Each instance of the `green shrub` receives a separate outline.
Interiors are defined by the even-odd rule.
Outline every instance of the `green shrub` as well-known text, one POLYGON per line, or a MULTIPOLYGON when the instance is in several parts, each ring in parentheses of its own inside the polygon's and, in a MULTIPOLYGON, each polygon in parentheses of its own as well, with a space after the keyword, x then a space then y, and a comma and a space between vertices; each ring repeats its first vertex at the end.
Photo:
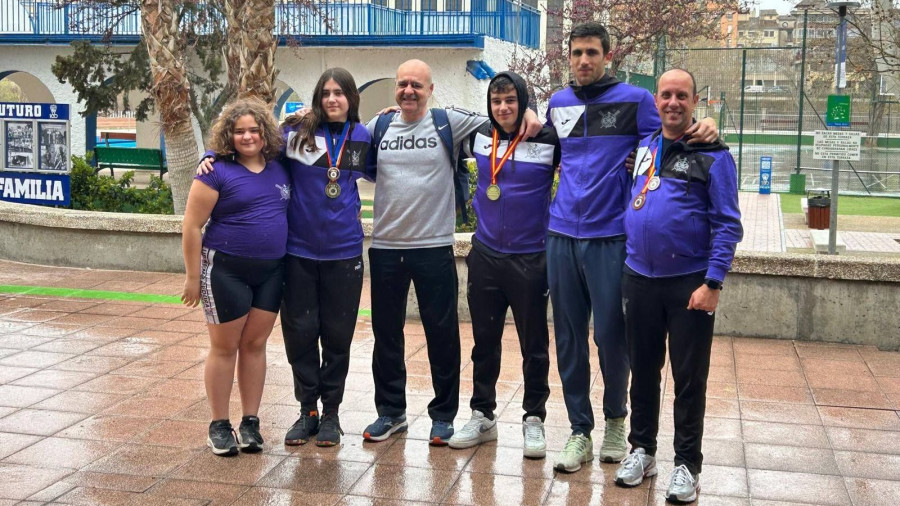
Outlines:
POLYGON ((131 186, 134 178, 134 171, 124 172, 119 179, 96 174, 93 167, 88 163, 89 157, 85 158, 72 156, 71 185, 71 209, 128 213, 157 214, 173 214, 173 201, 170 187, 157 176, 151 174, 149 186, 143 190, 131 186))

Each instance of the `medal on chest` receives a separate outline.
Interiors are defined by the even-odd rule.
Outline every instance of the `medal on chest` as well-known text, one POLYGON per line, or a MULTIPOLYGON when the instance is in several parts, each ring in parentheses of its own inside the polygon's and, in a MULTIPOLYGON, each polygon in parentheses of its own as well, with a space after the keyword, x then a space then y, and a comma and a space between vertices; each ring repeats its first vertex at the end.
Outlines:
POLYGON ((499 199, 501 195, 500 187, 497 183, 497 177, 503 166, 513 154, 518 144, 522 138, 521 134, 517 135, 514 140, 508 143, 506 151, 500 160, 497 159, 497 153, 499 141, 499 134, 495 127, 493 131, 491 153, 490 157, 491 165, 491 182, 485 192, 488 199, 495 201, 499 199))
POLYGON ((329 126, 325 125, 326 149, 326 154, 329 166, 326 171, 328 182, 325 186, 325 194, 328 198, 335 199, 341 194, 341 188, 338 182, 341 172, 339 168, 347 141, 347 135, 349 130, 350 122, 345 122, 341 135, 336 142, 333 137, 329 126))

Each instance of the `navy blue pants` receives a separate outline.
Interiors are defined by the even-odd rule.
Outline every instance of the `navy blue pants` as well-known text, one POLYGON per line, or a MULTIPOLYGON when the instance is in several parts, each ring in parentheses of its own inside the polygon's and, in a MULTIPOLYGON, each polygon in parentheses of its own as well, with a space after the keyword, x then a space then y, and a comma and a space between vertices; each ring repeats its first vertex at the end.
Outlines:
POLYGON ((592 313, 594 321, 594 341, 598 349, 601 372, 604 384, 603 411, 605 418, 622 418, 627 415, 626 402, 630 367, 625 335, 621 287, 625 255, 625 237, 606 239, 577 239, 550 234, 547 243, 548 280, 553 311, 558 365, 567 409, 572 431, 588 435, 594 427, 594 416, 590 399, 591 375, 589 360, 588 327, 592 313))

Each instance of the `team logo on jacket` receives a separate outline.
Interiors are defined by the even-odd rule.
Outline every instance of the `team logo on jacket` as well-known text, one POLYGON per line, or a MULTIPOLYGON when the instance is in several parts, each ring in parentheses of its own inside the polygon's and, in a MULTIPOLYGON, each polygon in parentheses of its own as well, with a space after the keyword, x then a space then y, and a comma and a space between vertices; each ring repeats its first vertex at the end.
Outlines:
POLYGON ((352 167, 356 167, 360 166, 360 151, 352 151, 350 152, 351 158, 350 163, 352 167))
POLYGON ((686 175, 689 169, 689 163, 687 159, 683 157, 679 157, 676 161, 673 167, 673 171, 677 173, 682 175, 686 175))
POLYGON ((534 143, 527 143, 527 156, 532 159, 537 159, 540 155, 540 149, 538 145, 534 143))
POLYGON ((281 200, 290 200, 291 188, 290 184, 281 185, 275 184, 276 188, 278 188, 280 192, 281 200))
POLYGON ((618 109, 614 111, 610 111, 605 113, 601 111, 601 128, 607 129, 616 127, 616 123, 617 117, 620 112, 618 109))

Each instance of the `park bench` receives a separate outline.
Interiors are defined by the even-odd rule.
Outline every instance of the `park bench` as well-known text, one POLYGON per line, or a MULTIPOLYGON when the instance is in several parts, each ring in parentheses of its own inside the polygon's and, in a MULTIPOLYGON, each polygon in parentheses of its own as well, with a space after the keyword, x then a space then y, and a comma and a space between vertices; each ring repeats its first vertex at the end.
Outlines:
POLYGON ((132 132, 125 132, 105 131, 100 133, 101 142, 102 140, 107 148, 112 144, 114 144, 118 141, 136 142, 136 133, 132 132))
POLYGON ((111 176, 115 177, 114 172, 116 168, 127 170, 148 170, 159 171, 160 179, 168 171, 161 150, 144 148, 125 148, 96 146, 95 155, 97 163, 96 172, 109 168, 111 176))

